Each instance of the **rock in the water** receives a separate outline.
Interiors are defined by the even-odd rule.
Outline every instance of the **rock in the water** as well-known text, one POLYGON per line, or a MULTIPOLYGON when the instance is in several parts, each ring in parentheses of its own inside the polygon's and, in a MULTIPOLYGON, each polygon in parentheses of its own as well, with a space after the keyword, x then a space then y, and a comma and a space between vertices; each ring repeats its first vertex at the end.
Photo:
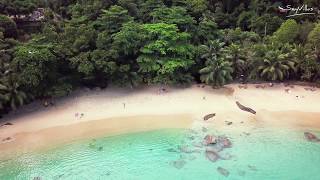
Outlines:
POLYGON ((217 162, 215 161, 219 160, 220 157, 217 152, 212 151, 207 149, 205 153, 207 158, 212 162, 217 162))
POLYGON ((189 156, 189 158, 187 159, 191 160, 191 161, 196 159, 196 156, 189 156))
POLYGON ((232 144, 230 140, 226 137, 218 137, 218 138, 217 142, 223 146, 223 148, 228 148, 232 147, 232 144))
POLYGON ((202 127, 202 132, 207 132, 209 130, 205 127, 202 127))
POLYGON ((177 150, 173 148, 170 148, 166 150, 169 152, 177 152, 177 150))
POLYGON ((185 146, 180 146, 179 149, 181 152, 186 153, 192 153, 196 151, 193 150, 189 148, 191 147, 185 146))
POLYGON ((195 136, 188 136, 187 138, 190 140, 194 140, 195 138, 195 136))
POLYGON ((204 120, 206 121, 212 118, 217 114, 214 113, 210 113, 212 114, 208 114, 203 117, 204 120))
POLYGON ((200 142, 196 142, 192 143, 193 146, 198 148, 202 148, 203 146, 204 145, 200 142))
POLYGON ((320 142, 320 140, 317 136, 312 133, 308 132, 304 132, 304 135, 307 140, 311 142, 320 142))
POLYGON ((208 150, 211 151, 218 152, 222 151, 224 147, 222 146, 224 145, 218 143, 207 147, 208 150))
POLYGON ((242 110, 253 114, 257 114, 255 113, 257 112, 252 109, 248 107, 244 106, 237 101, 236 102, 237 106, 242 110))
POLYGON ((182 159, 174 161, 172 163, 175 168, 180 169, 186 164, 186 161, 184 160, 180 160, 182 159))
POLYGON ((103 149, 103 147, 101 145, 98 149, 98 151, 102 151, 103 149))
POLYGON ((241 176, 245 176, 245 173, 247 172, 243 171, 238 171, 238 174, 241 176))
POLYGON ((217 141, 216 137, 211 135, 206 135, 204 138, 204 144, 206 145, 215 144, 217 141))
POLYGON ((227 169, 220 167, 218 167, 217 170, 220 174, 226 177, 229 176, 230 173, 229 172, 227 169))
POLYGON ((244 132, 242 133, 248 136, 251 134, 247 132, 244 132))
POLYGON ((248 167, 250 170, 257 171, 257 168, 255 166, 249 165, 248 166, 248 167))

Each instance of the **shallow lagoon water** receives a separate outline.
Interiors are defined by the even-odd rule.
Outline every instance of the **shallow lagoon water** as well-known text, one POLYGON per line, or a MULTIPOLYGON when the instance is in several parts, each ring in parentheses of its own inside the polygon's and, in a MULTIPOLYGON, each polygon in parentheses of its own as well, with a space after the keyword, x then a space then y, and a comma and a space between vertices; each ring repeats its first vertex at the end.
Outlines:
MULTIPOLYGON (((10 160, 0 161, 0 180, 6 180, 17 179, 22 180, 37 179, 68 179, 75 180, 84 179, 93 180, 97 179, 124 180, 165 180, 230 179, 267 180, 271 179, 292 180, 320 180, 320 143, 307 142, 304 138, 303 131, 283 128, 258 128, 251 130, 249 135, 243 132, 223 131, 215 131, 209 132, 218 135, 225 135, 231 139, 234 147, 223 150, 222 155, 232 157, 228 160, 220 160, 214 163, 208 160, 205 156, 204 148, 193 146, 200 143, 206 133, 202 130, 166 129, 154 131, 125 134, 111 137, 79 141, 42 152, 25 154, 10 160), (226 178, 217 171, 218 166, 227 169, 230 174, 226 178), (179 147, 184 147, 185 152, 181 152, 179 147)), ((313 133, 320 135, 320 131, 313 133)))

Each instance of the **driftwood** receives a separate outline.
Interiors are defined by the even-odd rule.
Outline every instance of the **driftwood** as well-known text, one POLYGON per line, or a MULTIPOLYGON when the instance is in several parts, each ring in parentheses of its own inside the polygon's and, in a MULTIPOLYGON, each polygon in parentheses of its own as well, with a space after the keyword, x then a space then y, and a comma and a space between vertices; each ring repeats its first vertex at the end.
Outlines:
POLYGON ((257 112, 252 109, 248 107, 244 106, 237 101, 236 102, 237 106, 242 110, 253 114, 257 114, 255 113, 257 112))
POLYGON ((214 117, 216 114, 214 113, 210 113, 212 114, 208 114, 203 117, 203 118, 205 121, 209 120, 209 119, 214 117))

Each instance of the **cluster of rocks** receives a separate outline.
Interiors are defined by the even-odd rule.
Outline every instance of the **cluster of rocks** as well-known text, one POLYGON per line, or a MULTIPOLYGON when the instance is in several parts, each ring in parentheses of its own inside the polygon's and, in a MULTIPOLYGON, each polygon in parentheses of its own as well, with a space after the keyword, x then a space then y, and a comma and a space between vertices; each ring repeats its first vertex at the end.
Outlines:
POLYGON ((224 156, 219 153, 224 150, 226 148, 230 148, 232 147, 232 143, 231 142, 227 137, 221 136, 215 137, 217 136, 211 135, 206 135, 204 138, 204 145, 206 146, 205 150, 205 154, 207 158, 208 159, 212 162, 216 162, 218 160, 226 160, 231 159, 231 156, 224 156))
MULTIPOLYGON (((169 163, 175 168, 179 169, 183 168, 187 164, 188 160, 192 160, 196 159, 195 153, 199 154, 204 154, 205 158, 211 162, 215 162, 219 160, 228 160, 232 158, 230 154, 221 152, 225 149, 232 147, 232 142, 228 137, 224 136, 218 136, 212 135, 206 127, 202 127, 199 131, 194 130, 190 130, 190 131, 187 137, 188 144, 181 145, 176 148, 169 148, 168 151, 175 153, 181 153, 180 158, 169 163)), ((226 176, 230 174, 228 170, 218 166, 217 170, 221 175, 226 176)), ((211 118, 215 115, 210 114, 211 118)))

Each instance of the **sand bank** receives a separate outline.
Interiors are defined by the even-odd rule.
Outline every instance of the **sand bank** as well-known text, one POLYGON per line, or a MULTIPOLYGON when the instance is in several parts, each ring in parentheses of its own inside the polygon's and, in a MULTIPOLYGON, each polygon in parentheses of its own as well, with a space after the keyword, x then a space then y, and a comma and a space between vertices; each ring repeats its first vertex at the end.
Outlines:
POLYGON ((160 92, 158 86, 134 89, 109 88, 102 90, 82 90, 74 93, 67 97, 55 101, 55 105, 47 108, 41 107, 39 101, 26 106, 4 118, 1 124, 9 122, 14 125, 0 127, 0 141, 8 137, 12 137, 12 141, 0 142, 0 152, 11 149, 19 147, 25 150, 47 144, 56 144, 87 137, 163 128, 187 128, 191 126, 191 121, 218 128, 227 126, 236 129, 240 127, 263 126, 269 125, 276 126, 291 126, 305 128, 320 128, 320 88, 310 88, 305 86, 285 86, 281 84, 275 84, 272 88, 267 85, 263 87, 251 84, 244 87, 238 84, 232 84, 220 89, 213 89, 208 86, 201 87, 197 85, 187 88, 178 88, 166 87, 166 92, 160 92), (241 111, 236 104, 236 100, 258 112, 256 115, 241 111), (215 117, 205 122, 203 120, 203 116, 210 113, 216 113, 215 117), (232 125, 226 125, 226 121, 232 123, 232 125))

